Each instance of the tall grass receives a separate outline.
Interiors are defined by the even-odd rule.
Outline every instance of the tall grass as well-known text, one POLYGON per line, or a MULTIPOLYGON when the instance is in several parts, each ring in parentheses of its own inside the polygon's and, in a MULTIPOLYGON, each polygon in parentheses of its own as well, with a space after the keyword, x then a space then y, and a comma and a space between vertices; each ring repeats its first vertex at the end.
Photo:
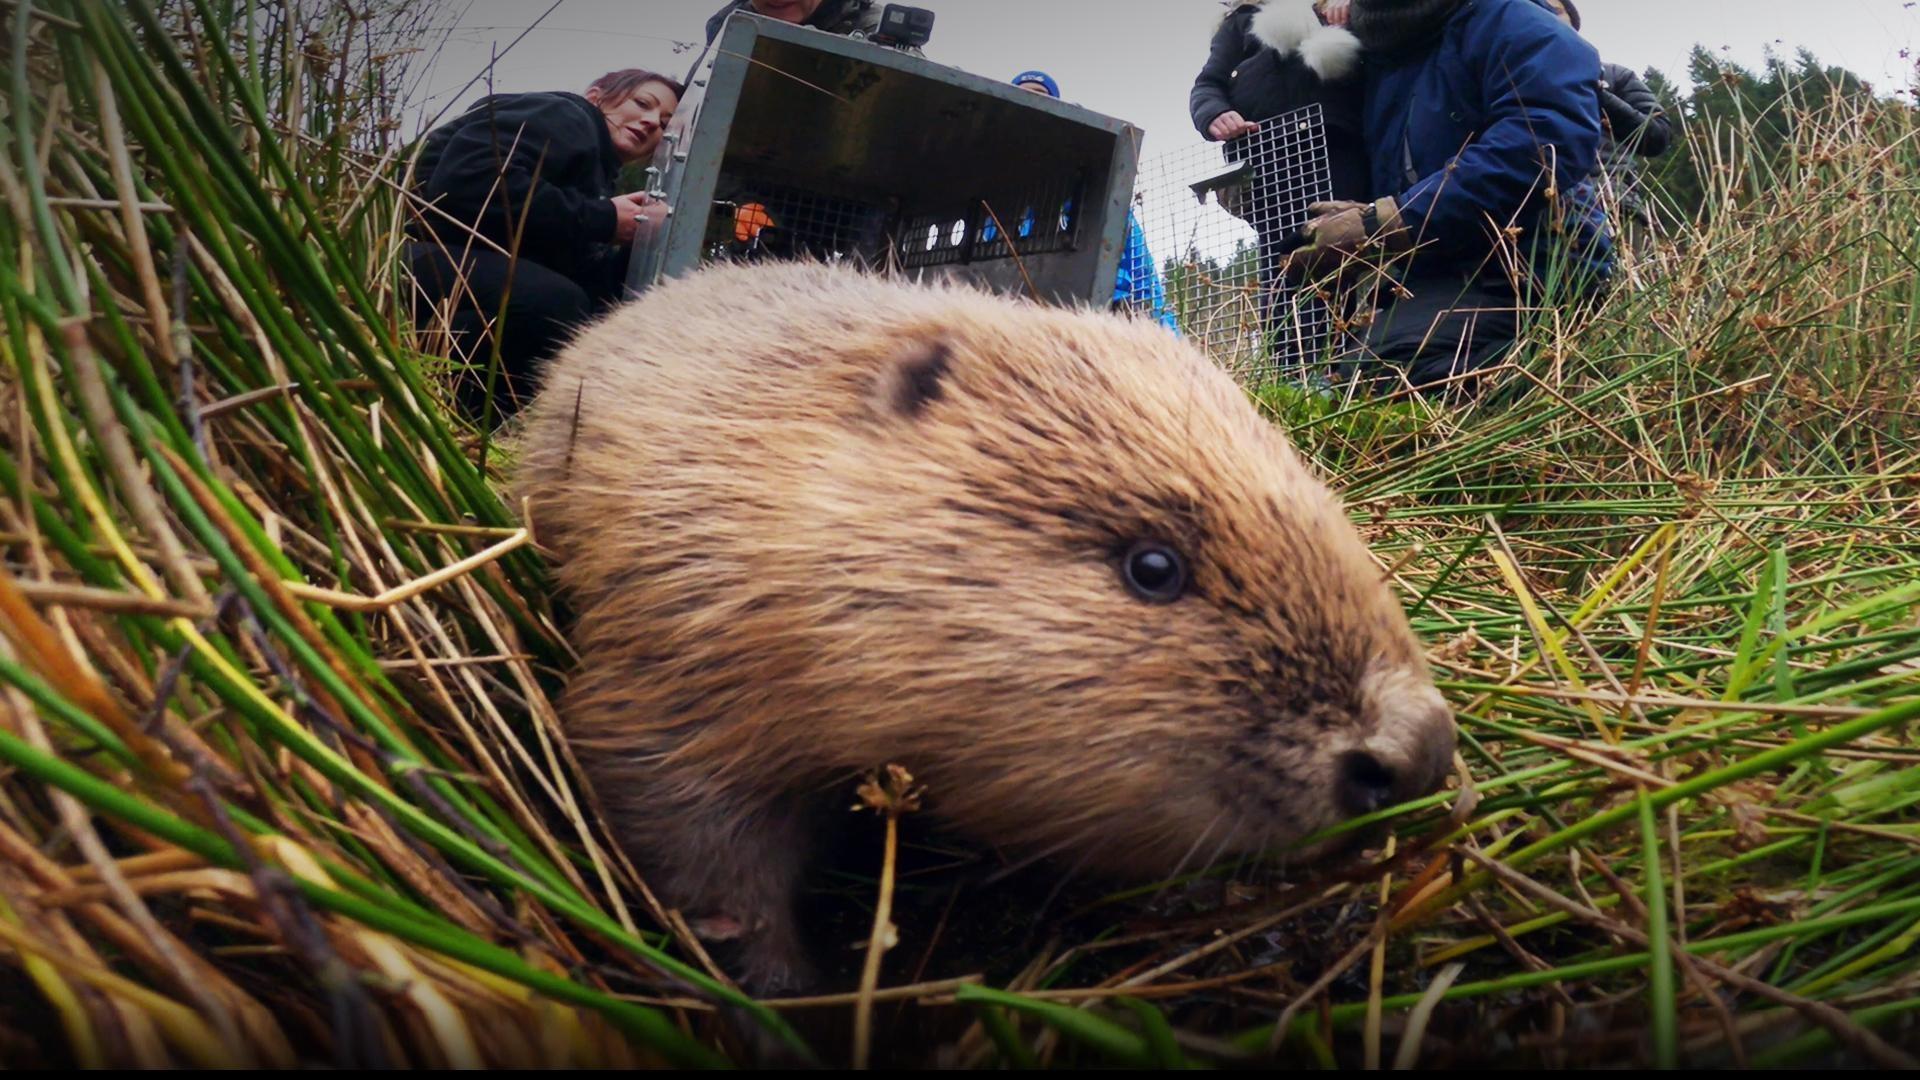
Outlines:
POLYGON ((0 599, 0 1059, 12 1064, 712 1065, 769 1055, 848 1059, 841 1019, 875 1027, 875 1061, 954 1064, 1543 1063, 1895 1062, 1915 1043, 1920 925, 1920 545, 1920 462, 1915 453, 1920 152, 1910 111, 1853 103, 1798 117, 1790 156, 1762 164, 1739 154, 1739 131, 1693 131, 1714 166, 1714 214, 1673 228, 1589 319, 1538 318, 1501 392, 1463 409, 1365 401, 1333 406, 1267 389, 1260 396, 1341 486, 1405 596, 1464 726, 1459 788, 1393 811, 1397 846, 1374 863, 1328 877, 1228 865, 1142 891, 1080 899, 1025 950, 960 940, 906 881, 892 901, 902 940, 861 995, 768 1005, 739 995, 609 843, 573 771, 548 698, 570 660, 548 612, 542 560, 479 466, 473 438, 442 411, 396 302, 397 150, 387 119, 408 58, 382 35, 422 9, 362 18, 315 4, 8 3, 0 227, 0 530, 8 562, 0 599))
POLYGON ((359 20, 326 6, 194 4, 163 9, 138 1, 10 7, 10 86, 0 300, 7 358, 4 527, 9 545, 0 755, 11 767, 0 838, 7 855, 0 922, 23 994, 52 1011, 77 1062, 285 1064, 313 1054, 347 1063, 713 1063, 722 1059, 711 1031, 635 997, 686 996, 739 1008, 779 1036, 784 1024, 666 949, 631 910, 644 894, 595 837, 572 783, 542 679, 566 655, 543 615, 544 578, 524 533, 465 454, 379 293, 398 220, 382 84, 395 58, 366 53, 359 20))

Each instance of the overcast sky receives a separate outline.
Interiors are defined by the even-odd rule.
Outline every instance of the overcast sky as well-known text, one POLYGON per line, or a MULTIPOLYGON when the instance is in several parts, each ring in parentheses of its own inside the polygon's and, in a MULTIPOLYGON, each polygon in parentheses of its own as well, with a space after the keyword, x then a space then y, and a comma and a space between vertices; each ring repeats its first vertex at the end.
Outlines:
MULTIPOLYGON (((1067 99, 1145 128, 1147 159, 1200 141, 1186 116, 1185 99, 1220 13, 1219 0, 917 0, 937 13, 928 58, 984 75, 1007 78, 1029 67, 1052 73, 1067 99)), ((1700 43, 1752 64, 1765 48, 1809 47, 1826 62, 1844 64, 1888 91, 1911 86, 1920 45, 1920 5, 1910 0, 1580 0, 1585 30, 1605 58, 1643 70, 1650 66, 1678 75, 1693 44, 1700 43)), ((558 6, 497 63, 492 84, 499 91, 579 89, 606 70, 634 65, 683 75, 694 54, 676 51, 676 44, 702 41, 703 24, 721 0, 560 0, 558 6)), ((485 88, 459 89, 544 12, 553 0, 442 0, 445 9, 420 64, 416 117, 430 117, 449 104, 457 109, 485 88)))

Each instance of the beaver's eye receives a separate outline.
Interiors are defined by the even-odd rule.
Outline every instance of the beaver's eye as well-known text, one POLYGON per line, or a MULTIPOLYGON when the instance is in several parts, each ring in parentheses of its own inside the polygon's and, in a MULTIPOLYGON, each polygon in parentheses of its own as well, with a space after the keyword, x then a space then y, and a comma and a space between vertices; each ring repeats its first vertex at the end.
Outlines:
POLYGON ((1122 561, 1122 577, 1128 588, 1140 599, 1155 603, 1167 603, 1179 598, 1187 583, 1187 568, 1180 554, 1164 544, 1152 541, 1141 541, 1133 545, 1122 561))

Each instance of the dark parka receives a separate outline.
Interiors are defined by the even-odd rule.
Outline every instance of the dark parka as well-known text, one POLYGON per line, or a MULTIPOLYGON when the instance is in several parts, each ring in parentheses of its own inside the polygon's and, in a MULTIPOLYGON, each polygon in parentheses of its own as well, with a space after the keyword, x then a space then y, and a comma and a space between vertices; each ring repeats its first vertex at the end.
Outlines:
MULTIPOLYGON (((880 25, 884 7, 875 0, 823 0, 803 25, 831 33, 850 36, 871 37, 880 25)), ((751 0, 730 0, 707 20, 705 28, 706 40, 709 45, 714 41, 729 16, 747 6, 751 0)))
POLYGON ((1649 216, 1641 189, 1641 179, 1637 158, 1657 158, 1670 148, 1672 133, 1671 121, 1661 109, 1656 95, 1634 71, 1620 64, 1603 64, 1603 78, 1598 95, 1607 130, 1601 148, 1602 168, 1623 211, 1644 222, 1649 216))
POLYGON ((565 92, 538 92, 488 96, 427 135, 415 169, 417 193, 439 210, 423 210, 412 229, 416 239, 435 241, 456 254, 474 243, 455 222, 468 226, 504 250, 517 254, 588 286, 624 265, 624 248, 616 245, 615 187, 621 165, 602 112, 583 96, 565 92))
POLYGON ((1357 42, 1343 29, 1320 26, 1310 0, 1271 0, 1266 4, 1240 4, 1219 25, 1211 41, 1208 57, 1189 91, 1190 116, 1196 129, 1205 137, 1212 122, 1225 112, 1235 111, 1248 121, 1258 122, 1290 110, 1318 103, 1322 110, 1335 198, 1359 200, 1369 193, 1362 110, 1362 85, 1357 42))
POLYGON ((1660 157, 1670 147, 1672 132, 1671 122, 1660 106, 1657 96, 1632 68, 1607 62, 1603 67, 1599 101, 1609 128, 1603 146, 1617 145, 1645 158, 1660 157))
MULTIPOLYGON (((821 0, 820 4, 802 25, 828 33, 869 40, 881 27, 885 6, 878 0, 821 0)), ((694 86, 700 68, 729 17, 736 13, 749 8, 750 0, 727 0, 705 23, 705 45, 682 80, 689 87, 694 86)), ((917 46, 904 50, 915 56, 925 56, 923 50, 917 46)))
POLYGON ((1464 0, 1430 41, 1402 54, 1368 56, 1365 123, 1375 194, 1395 197, 1402 219, 1422 247, 1417 260, 1447 259, 1468 267, 1486 262, 1509 222, 1520 227, 1520 248, 1530 251, 1536 274, 1545 273, 1558 244, 1537 242, 1565 237, 1571 241, 1572 268, 1602 279, 1612 270, 1611 234, 1591 179, 1598 162, 1602 134, 1598 88, 1602 70, 1596 50, 1535 0, 1464 0), (1559 193, 1557 204, 1550 207, 1544 192, 1549 185, 1559 193))

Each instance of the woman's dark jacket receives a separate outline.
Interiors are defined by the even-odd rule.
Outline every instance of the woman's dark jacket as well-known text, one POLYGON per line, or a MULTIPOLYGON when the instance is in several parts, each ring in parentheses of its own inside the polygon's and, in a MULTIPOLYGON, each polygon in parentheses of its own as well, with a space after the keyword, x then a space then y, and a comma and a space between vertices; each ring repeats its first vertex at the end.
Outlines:
MULTIPOLYGON (((1258 122, 1317 102, 1322 107, 1335 199, 1367 198, 1368 170, 1364 152, 1363 84, 1360 73, 1358 42, 1345 30, 1321 25, 1310 0, 1270 0, 1265 5, 1241 4, 1224 19, 1213 36, 1207 60, 1193 83, 1188 103, 1195 128, 1204 136, 1215 118, 1233 110, 1249 121, 1258 122)), ((1228 146, 1228 157, 1237 159, 1234 146, 1228 146)))
POLYGON ((616 245, 614 195, 621 166, 602 112, 584 97, 563 91, 488 96, 427 135, 415 172, 415 193, 438 209, 422 209, 410 231, 416 240, 437 241, 455 256, 475 243, 459 225, 470 226, 487 240, 584 284, 602 279, 623 257, 625 248, 616 245))

